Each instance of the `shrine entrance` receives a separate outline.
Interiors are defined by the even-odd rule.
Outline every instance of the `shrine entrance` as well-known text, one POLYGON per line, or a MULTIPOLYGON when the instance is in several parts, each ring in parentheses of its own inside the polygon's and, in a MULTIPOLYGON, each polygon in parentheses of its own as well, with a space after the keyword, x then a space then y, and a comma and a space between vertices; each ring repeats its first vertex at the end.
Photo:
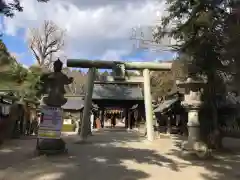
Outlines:
MULTIPOLYGON (((95 61, 87 60, 71 59, 67 59, 67 67, 89 68, 87 84, 85 97, 84 101, 83 124, 82 122, 81 132, 85 132, 88 127, 87 123, 88 124, 92 102, 94 99, 93 93, 94 91, 94 84, 101 85, 103 87, 107 84, 111 84, 113 88, 117 83, 118 87, 126 85, 130 86, 135 84, 143 83, 144 87, 143 95, 144 93, 143 99, 136 99, 144 101, 145 113, 146 120, 147 138, 150 141, 154 140, 153 117, 152 102, 150 82, 150 71, 170 71, 171 69, 172 63, 142 62, 136 62, 106 61, 95 61), (100 81, 95 81, 96 69, 113 69, 113 76, 108 76, 104 79, 100 81), (143 72, 143 76, 128 76, 127 70, 137 70, 143 72)), ((127 94, 132 94, 128 90, 127 92, 125 88, 118 90, 118 96, 120 96, 127 101, 129 100, 127 94)), ((106 99, 105 104, 117 99, 111 98, 113 99, 106 99)), ((102 96, 103 91, 96 91, 98 96, 102 96)), ((83 133, 84 138, 88 137, 86 133, 83 133)), ((111 90, 111 92, 115 92, 117 90, 111 90)), ((124 107, 128 106, 126 103, 124 107)))
POLYGON ((144 98, 142 88, 137 84, 114 84, 99 82, 95 81, 93 90, 92 99, 93 103, 99 107, 100 113, 97 114, 97 117, 100 119, 102 127, 108 126, 113 127, 123 124, 119 122, 121 118, 121 121, 125 123, 125 128, 131 129, 136 128, 141 117, 145 119, 144 106, 144 98))

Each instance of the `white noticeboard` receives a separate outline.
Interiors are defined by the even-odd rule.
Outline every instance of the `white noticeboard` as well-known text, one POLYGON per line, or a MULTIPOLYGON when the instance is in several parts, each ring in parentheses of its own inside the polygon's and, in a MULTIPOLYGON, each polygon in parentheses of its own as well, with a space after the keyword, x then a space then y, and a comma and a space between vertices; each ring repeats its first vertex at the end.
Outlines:
POLYGON ((42 115, 39 127, 38 136, 38 138, 47 139, 60 139, 62 126, 63 126, 63 113, 62 109, 58 107, 43 106, 42 105, 41 110, 42 115))

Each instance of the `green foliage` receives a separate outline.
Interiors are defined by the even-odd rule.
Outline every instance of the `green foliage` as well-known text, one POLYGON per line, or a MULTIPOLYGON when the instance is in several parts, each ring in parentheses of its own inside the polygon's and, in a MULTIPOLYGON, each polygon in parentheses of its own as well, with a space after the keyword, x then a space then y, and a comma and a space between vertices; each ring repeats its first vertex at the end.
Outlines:
MULTIPOLYGON (((3 41, 0 39, 0 66, 3 66, 8 65, 14 62, 14 59, 13 58, 8 51, 3 41)), ((3 69, 2 67, 1 70, 3 69)))
POLYGON ((158 28, 159 32, 155 36, 157 43, 163 36, 168 36, 172 37, 176 40, 176 44, 172 47, 178 52, 180 58, 182 58, 187 70, 188 75, 195 77, 197 76, 206 77, 208 81, 208 85, 204 96, 207 102, 208 108, 211 108, 212 116, 210 117, 215 127, 216 127, 217 118, 216 101, 216 93, 219 81, 216 80, 221 79, 221 73, 226 71, 226 65, 223 63, 225 59, 223 55, 225 44, 224 28, 226 19, 228 15, 226 8, 220 8, 223 7, 224 0, 213 1, 203 0, 166 0, 168 13, 167 16, 163 17, 161 26, 158 28))
POLYGON ((240 5, 236 4, 233 4, 232 7, 232 12, 228 17, 226 20, 224 30, 225 32, 226 42, 224 54, 224 58, 227 60, 225 61, 231 65, 231 74, 233 78, 230 80, 232 80, 231 84, 231 88, 239 94, 240 90, 240 83, 239 85, 240 77, 240 60, 239 62, 240 53, 239 49, 240 45, 240 21, 239 10, 238 11, 234 11, 234 9, 239 9, 240 9, 240 5))
POLYGON ((11 55, 8 51, 3 41, 0 40, 0 73, 1 77, 0 82, 0 88, 3 89, 10 90, 14 90, 18 91, 20 96, 34 98, 36 95, 37 88, 35 87, 38 81, 40 74, 40 70, 36 68, 30 68, 30 70, 25 68, 13 57, 11 55))
POLYGON ((178 42, 172 47, 179 53, 179 58, 183 60, 186 72, 191 76, 206 77, 208 81, 208 97, 214 101, 214 94, 219 93, 224 93, 224 88, 222 88, 225 76, 231 73, 232 56, 226 57, 227 51, 226 46, 229 41, 229 36, 226 36, 226 29, 227 25, 226 23, 230 16, 227 8, 230 6, 229 1, 225 0, 214 1, 200 0, 167 0, 168 9, 168 15, 163 18, 161 26, 158 28, 159 32, 155 34, 156 41, 159 41, 162 37, 167 36, 173 37, 178 42))
POLYGON ((223 59, 222 54, 224 46, 224 31, 225 19, 227 18, 227 14, 226 9, 220 8, 224 0, 217 1, 187 0, 167 0, 168 8, 169 15, 163 18, 162 26, 159 29, 159 33, 155 35, 157 40, 165 35, 173 37, 177 40, 177 44, 173 47, 181 54, 186 54, 191 60, 191 64, 195 66, 191 68, 189 70, 189 74, 203 74, 209 76, 217 71, 223 71, 225 68, 222 63, 223 59), (171 25, 170 31, 165 30, 171 25))
POLYGON ((11 71, 10 70, 11 76, 13 79, 14 80, 18 83, 20 84, 24 82, 26 79, 29 73, 27 69, 22 66, 23 65, 16 63, 14 63, 10 65, 11 71))
POLYGON ((184 67, 184 60, 186 59, 177 58, 177 59, 173 61, 172 70, 173 71, 165 72, 153 72, 151 76, 151 82, 153 99, 157 99, 158 97, 162 97, 167 95, 170 93, 176 92, 177 90, 175 82, 176 80, 180 80, 184 79, 187 75, 186 67, 184 67))
POLYGON ((20 96, 28 99, 34 101, 41 96, 42 89, 43 89, 42 83, 39 78, 43 75, 46 70, 40 67, 36 66, 31 66, 29 69, 25 68, 13 57, 11 55, 8 51, 3 41, 0 40, 0 76, 1 74, 0 83, 0 89, 18 91, 20 96))
MULTIPOLYGON (((14 0, 14 1, 10 3, 5 1, 6 0, 0 0, 0 13, 5 16, 9 17, 13 17, 14 16, 14 12, 17 11, 21 11, 19 12, 23 11, 23 6, 22 8, 20 0, 14 0)), ((50 0, 36 0, 39 2, 47 2, 50 0)))
POLYGON ((30 99, 34 99, 41 96, 41 92, 42 86, 40 79, 40 78, 43 73, 41 68, 36 66, 33 66, 29 68, 29 71, 23 84, 21 93, 23 97, 30 99))
POLYGON ((2 40, 0 40, 0 73, 1 77, 0 82, 0 88, 3 89, 8 89, 15 90, 19 89, 26 77, 28 72, 27 71, 22 65, 17 62, 15 58, 11 56, 2 40))
POLYGON ((164 96, 166 95, 172 90, 174 82, 173 76, 171 72, 154 72, 151 76, 151 84, 152 88, 151 88, 153 96, 153 99, 158 99, 156 98, 164 96))

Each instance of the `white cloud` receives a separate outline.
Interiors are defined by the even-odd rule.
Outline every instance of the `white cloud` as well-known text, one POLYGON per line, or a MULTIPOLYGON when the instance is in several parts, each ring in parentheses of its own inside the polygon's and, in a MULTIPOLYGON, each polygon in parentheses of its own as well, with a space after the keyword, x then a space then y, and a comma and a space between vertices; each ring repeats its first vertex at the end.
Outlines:
POLYGON ((112 60, 121 61, 121 54, 125 54, 129 53, 128 51, 124 50, 109 50, 105 51, 105 52, 101 59, 104 60, 112 60))
POLYGON ((21 0, 22 4, 24 7, 24 12, 18 13, 16 15, 13 19, 5 19, 5 33, 12 35, 16 35, 19 29, 25 29, 40 26, 44 19, 52 20, 61 27, 67 30, 66 46, 65 53, 68 57, 77 58, 102 58, 110 60, 120 60, 121 56, 130 54, 133 48, 132 49, 133 42, 130 41, 131 29, 136 26, 140 25, 145 26, 153 24, 156 19, 157 10, 161 9, 160 16, 164 11, 164 2, 160 0, 52 0, 48 3, 39 3, 35 0, 21 0))

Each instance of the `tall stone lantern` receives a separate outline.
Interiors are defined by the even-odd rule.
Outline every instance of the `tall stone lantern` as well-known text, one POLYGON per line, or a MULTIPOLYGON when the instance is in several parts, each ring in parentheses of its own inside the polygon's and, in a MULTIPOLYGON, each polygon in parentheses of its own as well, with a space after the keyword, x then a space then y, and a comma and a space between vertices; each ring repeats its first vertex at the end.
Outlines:
POLYGON ((187 80, 185 81, 176 81, 177 86, 180 88, 184 88, 185 92, 184 99, 181 104, 185 108, 188 113, 188 124, 187 122, 188 130, 188 140, 182 144, 182 149, 190 154, 195 153, 198 157, 203 158, 205 158, 209 156, 209 152, 207 145, 201 141, 200 130, 200 125, 199 112, 202 107, 203 103, 201 99, 201 90, 205 85, 207 83, 201 80, 195 80, 192 78, 187 78, 187 80))
MULTIPOLYGON (((74 78, 70 77, 70 78, 62 72, 63 63, 58 59, 58 60, 54 62, 54 71, 50 73, 46 74, 41 77, 41 81, 43 82, 43 92, 41 92, 48 95, 44 97, 43 96, 42 102, 39 103, 43 105, 50 107, 57 108, 61 108, 67 101, 68 100, 64 97, 65 91, 64 86, 72 83, 74 78)), ((65 143, 61 138, 55 139, 50 138, 46 139, 45 140, 44 138, 39 141, 38 141, 36 149, 40 154, 53 154, 60 153, 66 151, 65 144, 65 143)), ((55 121, 59 121, 59 120, 55 115, 54 120, 55 121)))

